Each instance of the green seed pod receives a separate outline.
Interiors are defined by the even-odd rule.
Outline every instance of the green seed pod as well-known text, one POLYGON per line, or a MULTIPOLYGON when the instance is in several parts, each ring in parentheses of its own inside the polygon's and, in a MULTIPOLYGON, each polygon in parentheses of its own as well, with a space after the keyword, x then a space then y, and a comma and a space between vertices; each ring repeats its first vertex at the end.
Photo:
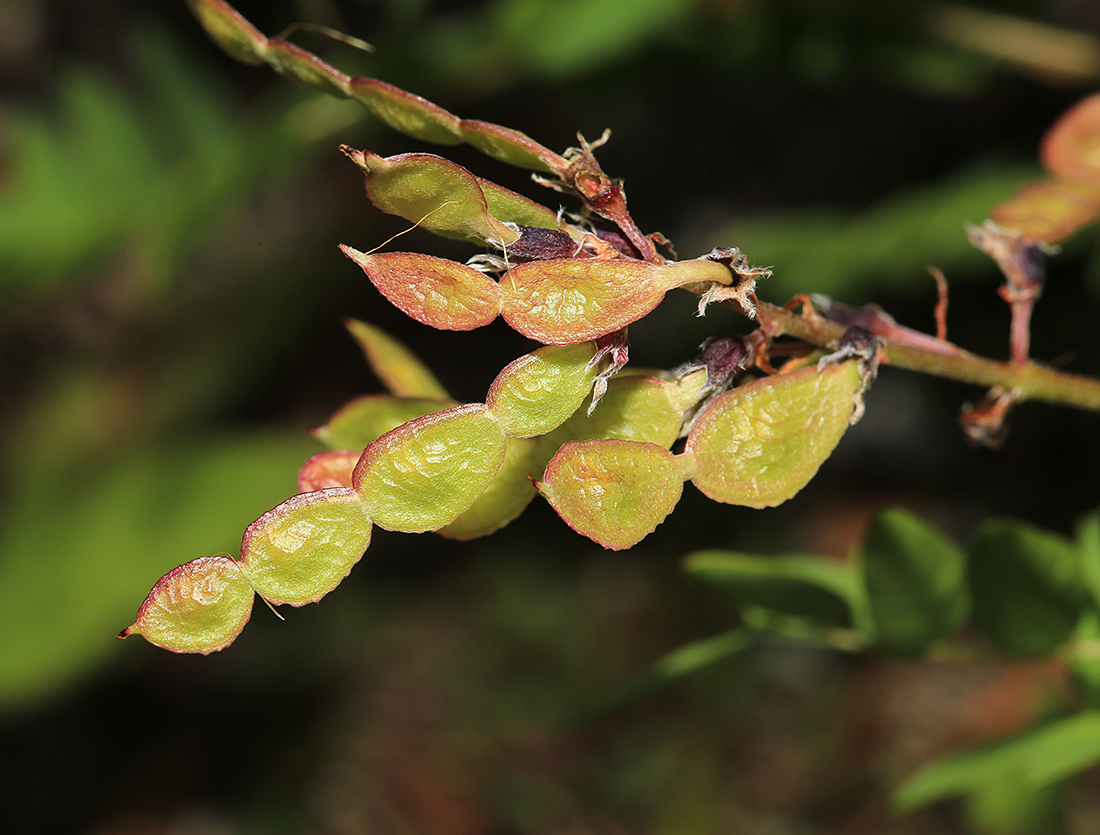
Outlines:
POLYGON ((349 488, 331 488, 294 496, 261 516, 245 530, 241 548, 241 565, 256 591, 272 603, 300 606, 317 601, 339 584, 366 550, 370 542, 371 522, 357 493, 349 488))
POLYGON ((387 299, 406 314, 418 321, 438 329, 464 331, 481 327, 495 319, 500 310, 500 290, 497 284, 485 274, 459 263, 423 254, 398 252, 367 255, 342 244, 341 250, 362 268, 370 280, 387 299))
POLYGON ((487 415, 484 404, 469 404, 452 408, 411 421, 380 437, 366 448, 353 474, 353 483, 374 522, 383 528, 406 532, 437 530, 453 521, 479 497, 496 473, 504 457, 505 435, 497 422, 487 415))
POLYGON ((197 558, 167 573, 158 581, 139 609, 135 623, 120 633, 119 639, 135 634, 140 635, 153 644, 173 652, 206 654, 223 649, 235 639, 249 619, 254 599, 253 589, 236 561, 226 555, 197 558))
POLYGON ((543 435, 559 426, 575 412, 591 390, 598 371, 593 362, 597 348, 593 341, 578 344, 545 346, 512 362, 501 371, 490 388, 486 400, 488 414, 499 423, 507 436, 521 438, 543 435))
POLYGON ((440 157, 429 154, 405 154, 384 158, 366 151, 355 151, 345 147, 344 151, 366 175, 366 188, 369 199, 383 212, 399 216, 426 229, 442 234, 480 242, 493 241, 506 245, 518 239, 519 233, 489 213, 486 199, 477 178, 464 168, 440 157))
POLYGON ((565 425, 571 439, 577 440, 614 438, 653 443, 669 449, 679 436, 684 410, 694 402, 690 395, 693 389, 697 392, 706 380, 706 372, 700 372, 680 381, 668 381, 645 375, 621 375, 611 380, 605 394, 591 414, 577 412, 565 425))
POLYGON ((372 369, 391 394, 404 398, 421 398, 448 401, 450 396, 435 376, 410 349, 380 329, 361 321, 349 319, 344 324, 359 345, 372 369))
POLYGON ((332 415, 326 424, 313 430, 313 435, 332 449, 356 449, 361 450, 383 434, 413 419, 439 411, 451 404, 432 399, 394 397, 390 395, 366 395, 351 400, 332 415))
POLYGON ((688 284, 705 282, 728 284, 733 279, 729 269, 720 263, 703 260, 656 265, 630 259, 577 259, 567 258, 526 263, 509 270, 500 281, 501 313, 513 328, 528 337, 547 344, 571 343, 593 339, 620 329, 641 318, 655 308, 668 290, 688 284))
POLYGON ((511 438, 507 439, 504 459, 496 474, 483 492, 472 505, 452 522, 437 532, 444 537, 460 540, 468 540, 488 535, 505 526, 521 514, 537 493, 532 480, 541 475, 554 450, 542 443, 540 438, 511 438))
POLYGON ((681 495, 683 478, 676 457, 665 448, 652 444, 613 439, 604 441, 592 440, 565 444, 547 466, 544 479, 536 486, 570 527, 609 549, 620 550, 631 547, 653 531, 674 508, 681 495))
POLYGON ((845 433, 863 384, 860 362, 852 360, 820 368, 805 368, 786 375, 776 375, 745 384, 716 398, 698 418, 685 447, 686 466, 694 469, 692 480, 698 488, 712 500, 758 508, 775 506, 796 495, 812 478, 845 433))
POLYGON ((335 487, 350 488, 352 472, 361 454, 361 450, 336 449, 315 454, 308 459, 299 471, 297 481, 298 493, 305 493, 335 487))
POLYGON ((454 145, 463 142, 459 118, 444 109, 418 96, 379 80, 362 77, 353 77, 348 81, 347 94, 375 116, 397 131, 429 143, 445 145, 454 145))

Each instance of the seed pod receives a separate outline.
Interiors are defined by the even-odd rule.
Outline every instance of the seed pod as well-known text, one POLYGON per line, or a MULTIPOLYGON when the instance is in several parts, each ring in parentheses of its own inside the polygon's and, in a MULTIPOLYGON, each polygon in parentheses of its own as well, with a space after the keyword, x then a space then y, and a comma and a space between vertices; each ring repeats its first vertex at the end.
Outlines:
POLYGON ((120 633, 119 639, 135 634, 140 635, 152 644, 177 653, 200 653, 205 655, 228 646, 237 636, 250 617, 254 596, 253 589, 236 561, 226 555, 197 558, 165 574, 156 584, 140 607, 135 623, 120 633))
POLYGON ((241 565, 256 591, 272 603, 300 606, 317 601, 340 583, 363 554, 370 542, 371 522, 356 491, 346 488, 331 488, 294 496, 261 516, 245 530, 241 548, 241 565))
POLYGON ((297 481, 298 493, 305 493, 335 487, 350 488, 352 472, 361 454, 361 450, 336 449, 315 454, 309 458, 299 471, 297 481))
POLYGON ((468 540, 488 535, 505 526, 521 514, 537 493, 532 480, 541 475, 556 446, 549 449, 540 438, 511 438, 507 438, 504 458, 498 471, 475 502, 452 522, 438 530, 438 534, 451 539, 468 540))
POLYGON ((697 260, 658 265, 627 259, 555 259, 522 264, 508 271, 500 281, 501 311, 507 322, 520 333, 545 344, 578 342, 596 338, 622 328, 643 317, 658 305, 668 290, 689 284, 702 283, 729 284, 733 276, 726 266, 710 260, 697 260))
POLYGON ((496 318, 500 310, 500 293, 498 285, 486 275, 457 262, 418 253, 382 253, 369 256, 342 244, 341 249, 364 270, 370 280, 389 301, 413 319, 438 329, 464 331, 484 326, 496 318))
POLYGON ((507 245, 519 239, 519 233, 489 213, 486 198, 477 178, 464 168, 436 155, 417 153, 384 158, 367 151, 357 151, 344 147, 345 152, 366 176, 366 189, 369 199, 383 212, 400 216, 417 225, 438 233, 481 242, 494 241, 507 245))
POLYGON ((327 423, 313 430, 314 436, 332 449, 362 449, 383 434, 409 421, 448 407, 450 403, 433 399, 403 398, 386 395, 367 395, 352 399, 332 415, 327 423))
POLYGON ((474 503, 495 475, 504 457, 505 436, 498 423, 487 415, 484 404, 469 404, 441 411, 409 422, 380 437, 366 448, 353 474, 353 483, 374 522, 383 528, 406 532, 421 532, 438 529, 450 523, 474 503))
POLYGON ((606 393, 591 414, 578 412, 565 424, 571 440, 619 438, 625 440, 650 442, 666 448, 671 447, 679 435, 684 411, 694 402, 694 396, 706 381, 706 373, 702 370, 679 381, 668 381, 645 375, 621 375, 610 380, 606 393))
POLYGON ((451 400, 450 396, 435 376, 410 349, 382 330, 367 323, 347 318, 345 325, 362 350, 371 368, 392 395, 403 398, 422 398, 444 401, 451 400))
POLYGON ((609 549, 620 550, 631 547, 653 531, 674 508, 681 494, 683 478, 676 457, 665 448, 652 444, 613 439, 571 442, 564 445, 549 463, 544 478, 536 486, 563 519, 574 529, 609 549))
POLYGON ((597 348, 593 341, 578 344, 545 346, 516 360, 503 369, 493 383, 486 398, 487 411, 509 437, 523 438, 546 434, 568 419, 578 408, 591 390, 598 371, 593 362, 597 348))
POLYGON ((694 460, 685 465, 693 469, 692 480, 705 495, 717 501, 759 508, 778 505, 800 492, 832 452, 846 430, 863 385, 860 361, 851 360, 821 368, 807 368, 785 375, 777 375, 747 383, 718 397, 699 417, 686 443, 685 457, 694 460))

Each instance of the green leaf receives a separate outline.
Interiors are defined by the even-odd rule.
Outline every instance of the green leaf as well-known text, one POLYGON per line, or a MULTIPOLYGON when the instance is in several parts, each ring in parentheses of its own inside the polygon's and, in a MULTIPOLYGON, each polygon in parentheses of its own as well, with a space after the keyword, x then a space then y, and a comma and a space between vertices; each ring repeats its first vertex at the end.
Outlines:
POLYGON ((567 722, 562 730, 567 731, 576 729, 613 711, 635 702, 690 675, 703 670, 752 646, 757 637, 752 630, 738 629, 726 633, 692 642, 669 652, 653 663, 651 667, 567 722))
POLYGON ((344 323, 360 347, 374 372, 392 394, 398 397, 430 399, 448 401, 450 396, 427 366, 423 364, 413 352, 397 340, 380 329, 358 320, 349 319, 344 323))
POLYGON ((965 616, 968 603, 966 591, 964 554, 956 545, 918 518, 898 507, 880 512, 872 522, 863 545, 863 576, 873 628, 873 639, 879 647, 901 654, 918 654, 933 642, 951 634, 960 626, 965 616))
POLYGON ((349 488, 338 487, 300 494, 289 499, 261 516, 246 528, 241 545, 241 565, 256 591, 272 603, 299 606, 318 601, 341 582, 369 546, 372 524, 357 493, 349 488))
POLYGON ((652 444, 611 439, 566 443, 548 464, 543 480, 536 486, 570 527, 609 549, 620 550, 633 546, 656 528, 672 510, 680 498, 683 480, 675 457, 665 448, 652 444))
POLYGON ((1086 711, 1027 731, 1018 736, 966 752, 948 756, 925 767, 909 778, 894 792, 892 800, 898 811, 909 811, 950 796, 974 792, 1007 772, 1019 774, 1027 788, 1040 789, 1100 763, 1100 711, 1086 711))
POLYGON ((249 619, 255 595, 252 587, 236 561, 227 556, 207 556, 193 560, 169 572, 159 580, 140 607, 135 623, 120 633, 119 639, 138 634, 154 645, 178 653, 198 653, 206 655, 224 648, 233 642, 249 619))
POLYGON ((545 346, 512 362, 501 371, 493 382, 486 399, 488 414, 499 423, 508 437, 523 438, 546 434, 566 421, 578 408, 591 390, 598 371, 593 361, 597 348, 593 341, 568 345, 553 345, 545 346))
POLYGON ((1053 650, 1070 636, 1078 620, 1082 602, 1079 552, 1062 537, 1018 520, 989 520, 980 529, 969 551, 968 578, 972 599, 974 623, 1003 651, 1022 656, 1039 655, 1053 650))
POLYGON ((382 528, 412 533, 436 530, 452 522, 475 502, 493 478, 505 456, 505 436, 497 422, 487 415, 483 404, 468 404, 435 413, 409 422, 380 437, 366 448, 353 474, 353 482, 372 520, 382 528))
POLYGON ((706 550, 690 554, 685 558, 684 568, 690 574, 730 595, 741 604, 763 607, 787 615, 810 618, 825 623, 846 623, 852 620, 850 602, 853 592, 853 577, 849 566, 832 559, 812 555, 794 554, 767 557, 732 551, 706 550))
POLYGON ((1082 582, 1091 599, 1091 605, 1095 608, 1100 608, 1100 512, 1095 511, 1081 518, 1078 523, 1076 542, 1080 554, 1081 574, 1082 582))
POLYGON ((863 384, 858 361, 848 361, 820 369, 813 367, 744 384, 716 398, 699 417, 688 438, 684 453, 694 458, 693 482, 704 494, 716 501, 759 508, 779 505, 796 494, 811 480, 836 446, 851 422, 855 400, 863 384))

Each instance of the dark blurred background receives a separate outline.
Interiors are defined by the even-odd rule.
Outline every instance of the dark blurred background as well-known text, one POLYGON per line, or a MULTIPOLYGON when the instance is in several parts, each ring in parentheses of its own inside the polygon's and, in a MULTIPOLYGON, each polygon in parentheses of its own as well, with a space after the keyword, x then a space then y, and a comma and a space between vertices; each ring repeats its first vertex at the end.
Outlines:
MULTIPOLYGON (((895 819, 884 800, 895 784, 933 756, 1024 727, 1062 685, 1061 673, 1045 664, 895 662, 776 644, 757 648, 583 722, 574 721, 670 650, 735 626, 736 608, 680 572, 680 557, 697 546, 846 555, 876 508, 901 503, 964 541, 981 518, 1011 513, 1065 533, 1098 502, 1097 416, 1035 404, 1017 410, 1003 450, 972 448, 955 424, 960 405, 980 391, 886 368, 869 396, 867 413, 805 492, 775 511, 711 505, 689 486, 671 518, 633 551, 613 554, 576 535, 540 502, 500 534, 467 544, 380 531, 353 575, 319 605, 290 611, 284 624, 261 606, 233 648, 205 659, 113 640, 161 573, 202 553, 236 552, 244 525, 292 493, 297 465, 320 447, 307 432, 351 396, 379 389, 340 322, 347 315, 374 322, 412 345, 458 398, 478 402, 498 370, 530 346, 500 323, 470 334, 438 333, 398 315, 336 247, 374 248, 407 225, 372 209, 339 143, 390 153, 431 150, 556 207, 558 196, 466 147, 437 150, 391 132, 360 111, 228 58, 209 43, 181 1, 3 0, 0 6, 0 766, 5 832, 197 835, 240 833, 802 835, 827 833, 1100 832, 1100 776, 1086 775, 1048 801, 1051 815, 948 805, 895 819)), ((935 287, 925 267, 943 268, 951 285, 950 338, 967 348, 1004 358, 1008 318, 992 263, 968 247, 963 228, 1039 172, 1035 149, 1046 126, 1100 82, 1100 6, 1091 0, 990 0, 966 3, 859 0, 239 0, 238 9, 270 36, 294 22, 323 23, 373 42, 373 55, 304 31, 292 37, 347 72, 383 78, 466 116, 517 127, 555 150, 613 131, 599 157, 609 174, 624 177, 636 221, 673 239, 682 258, 731 244, 776 271, 759 292, 769 302, 812 291, 852 304, 877 302, 909 326, 932 330, 935 287)), ((1034 355, 1066 369, 1099 373, 1100 263, 1088 229, 1057 256, 1034 323, 1034 355)), ((747 326, 725 310, 697 320, 687 293, 631 328, 634 361, 667 368, 686 360, 704 337, 747 326)), ((415 231, 391 246, 465 258, 469 250, 415 231)))

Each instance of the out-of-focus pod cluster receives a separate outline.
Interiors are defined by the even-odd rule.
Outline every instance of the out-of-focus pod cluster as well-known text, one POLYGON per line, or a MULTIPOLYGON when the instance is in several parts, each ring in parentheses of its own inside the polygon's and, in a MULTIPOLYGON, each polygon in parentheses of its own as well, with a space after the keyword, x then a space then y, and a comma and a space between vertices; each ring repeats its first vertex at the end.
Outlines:
POLYGON ((592 413, 579 408, 614 362, 618 337, 542 347, 514 361, 498 374, 483 403, 454 405, 436 379, 413 354, 376 328, 355 321, 350 327, 391 394, 362 396, 348 403, 314 434, 333 449, 310 458, 299 474, 299 493, 257 519, 245 530, 239 561, 224 555, 201 557, 169 572, 157 583, 122 636, 137 634, 170 651, 208 653, 230 645, 249 618, 255 592, 271 603, 298 606, 317 601, 338 585, 369 546, 372 526, 410 533, 433 531, 461 540, 487 535, 516 518, 539 492, 572 528, 610 549, 629 548, 655 529, 674 508, 686 479, 716 501, 758 507, 777 505, 800 491, 827 458, 860 408, 872 355, 848 352, 790 373, 759 378, 728 391, 715 391, 748 356, 739 337, 731 340, 737 350, 725 351, 725 365, 701 362, 672 374, 616 373, 592 413), (681 453, 670 451, 687 430, 681 453))

